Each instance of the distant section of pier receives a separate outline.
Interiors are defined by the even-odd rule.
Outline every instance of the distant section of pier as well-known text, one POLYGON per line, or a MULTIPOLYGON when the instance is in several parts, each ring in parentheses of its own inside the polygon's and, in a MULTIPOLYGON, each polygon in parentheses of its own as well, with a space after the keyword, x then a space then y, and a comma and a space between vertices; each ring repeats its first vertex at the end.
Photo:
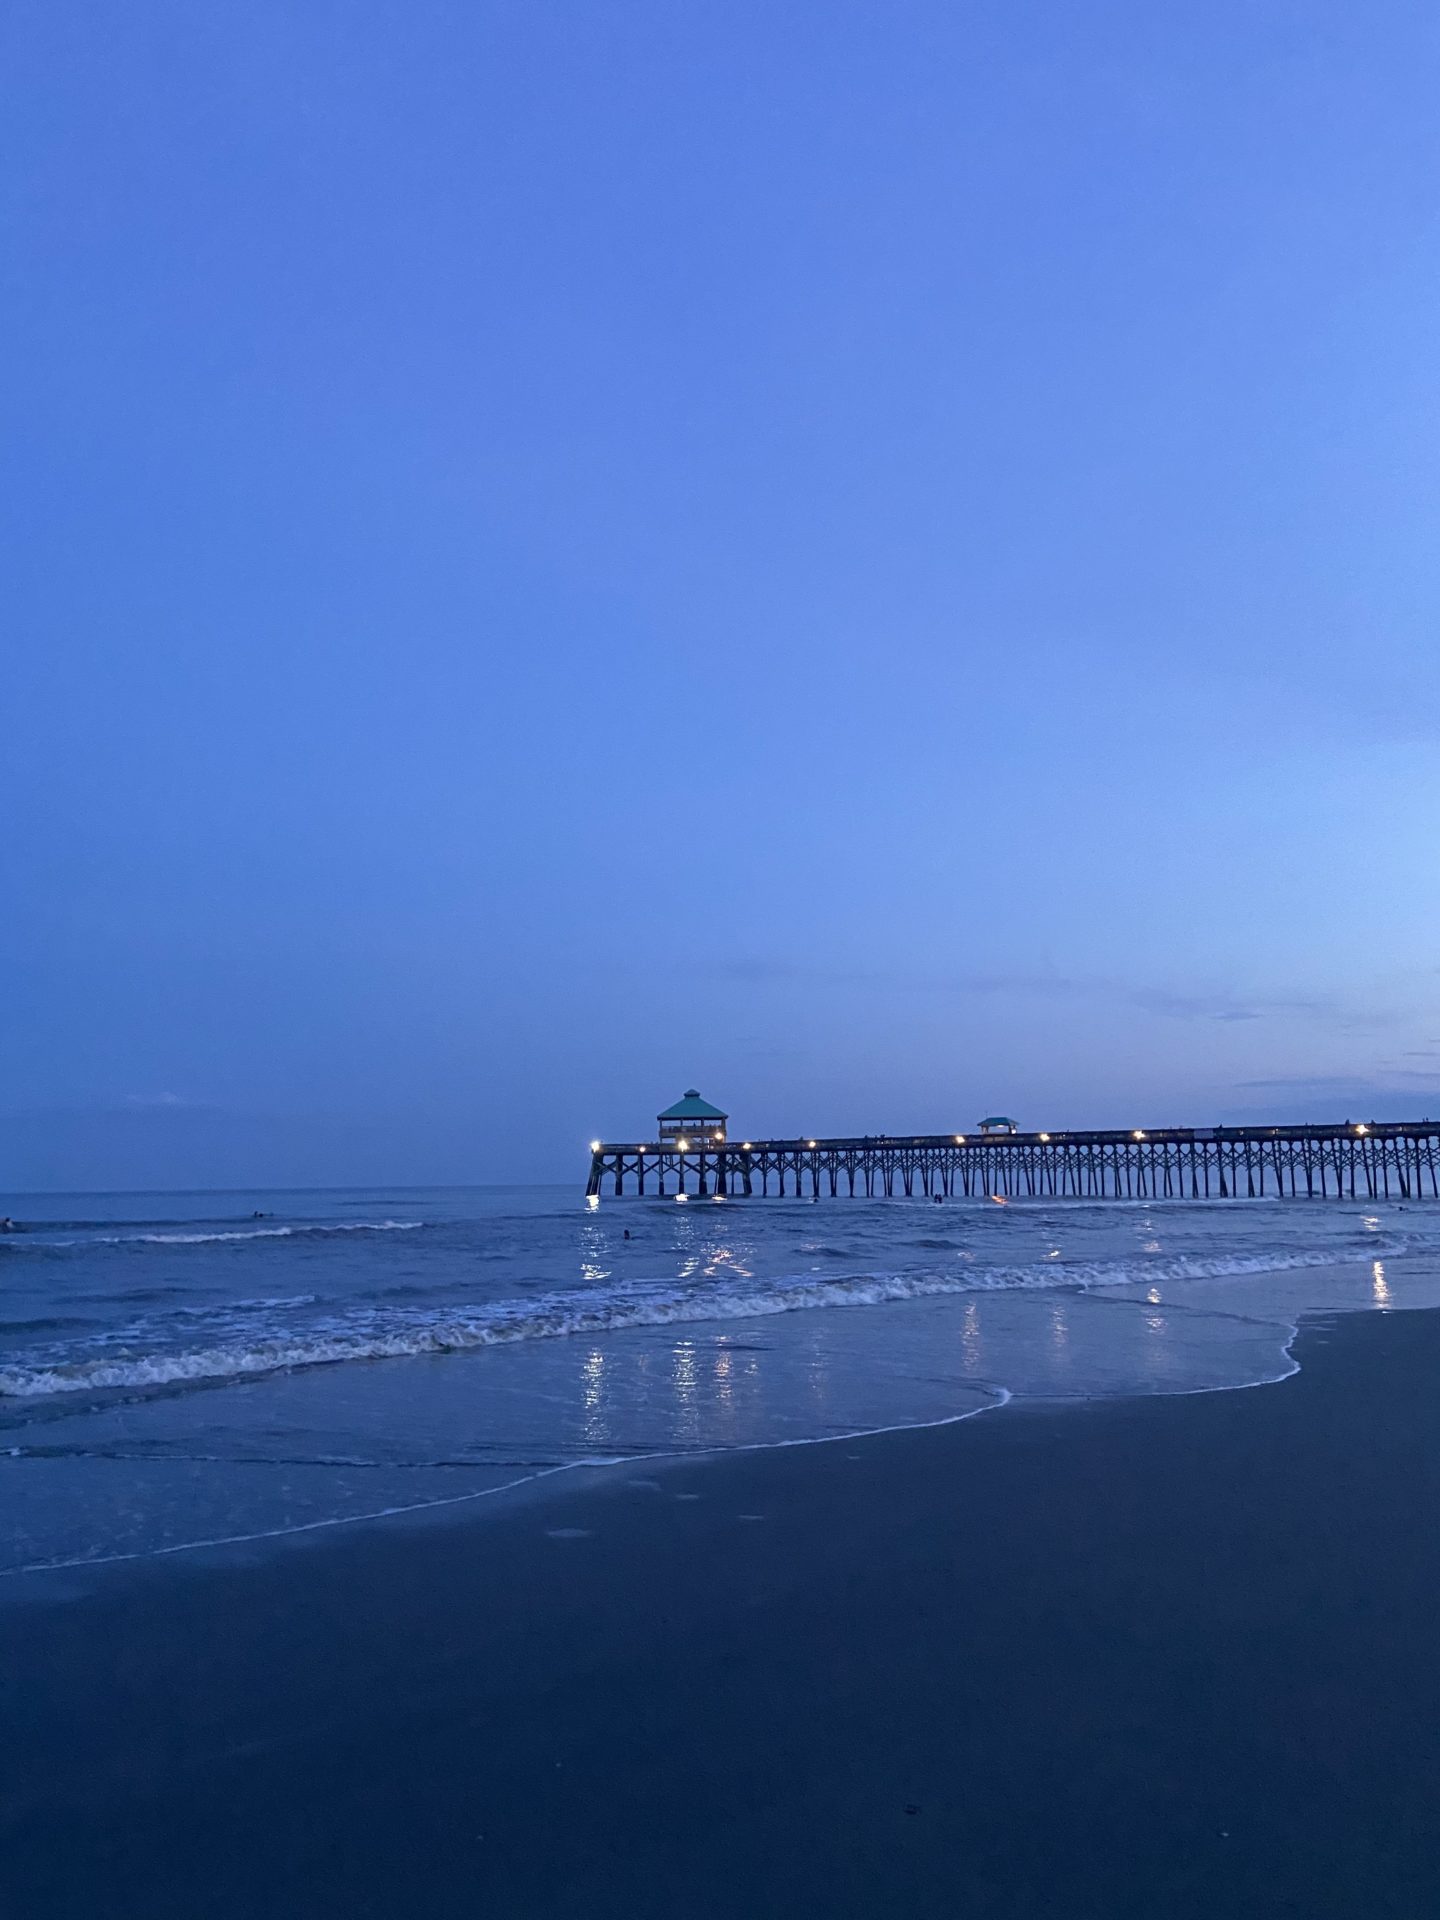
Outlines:
POLYGON ((593 1142, 587 1194, 836 1197, 1175 1199, 1288 1197, 1413 1200, 1440 1198, 1440 1122, 1352 1122, 1261 1127, 1176 1128, 1022 1133, 1008 1120, 992 1120, 974 1134, 733 1141, 727 1135, 728 1117, 691 1092, 660 1118, 655 1142, 593 1142))

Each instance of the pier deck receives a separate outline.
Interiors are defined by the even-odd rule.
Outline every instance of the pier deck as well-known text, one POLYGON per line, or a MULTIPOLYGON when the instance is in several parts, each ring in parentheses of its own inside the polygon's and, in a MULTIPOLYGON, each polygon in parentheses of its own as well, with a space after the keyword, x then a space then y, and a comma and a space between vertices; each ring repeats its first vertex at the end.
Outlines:
POLYGON ((973 1135, 888 1136, 711 1143, 598 1143, 593 1147, 587 1194, 725 1197, 782 1195, 891 1197, 1264 1198, 1440 1199, 1440 1123, 1427 1121, 973 1135))

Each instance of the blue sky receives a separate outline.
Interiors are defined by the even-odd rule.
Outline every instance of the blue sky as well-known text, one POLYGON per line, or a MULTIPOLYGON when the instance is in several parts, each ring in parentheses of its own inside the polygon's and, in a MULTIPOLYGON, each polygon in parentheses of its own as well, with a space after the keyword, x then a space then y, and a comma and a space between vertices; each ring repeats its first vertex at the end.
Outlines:
POLYGON ((1036 1126, 1440 1112, 1440 697, 1436 679, 1440 29, 1431 8, 1389 4, 686 4, 47 4, 18 0, 2 35, 5 732, 0 849, 0 1180, 16 1187, 578 1177, 592 1132, 626 1135, 694 1083, 754 1132, 959 1127, 998 1107, 1036 1126))

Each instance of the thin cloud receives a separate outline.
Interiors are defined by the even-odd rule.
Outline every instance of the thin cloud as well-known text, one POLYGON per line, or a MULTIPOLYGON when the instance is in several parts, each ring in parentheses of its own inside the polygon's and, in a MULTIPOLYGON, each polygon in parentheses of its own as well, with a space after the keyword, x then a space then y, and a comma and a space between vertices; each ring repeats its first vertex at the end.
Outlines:
POLYGON ((1434 1098, 1440 1099, 1440 1076, 1410 1071, 1398 1071, 1378 1076, 1348 1075, 1285 1075, 1260 1077, 1236 1082, 1240 1091, 1277 1092, 1339 1098, 1367 1098, 1388 1097, 1420 1087, 1428 1089, 1434 1098))
POLYGON ((171 1093, 131 1095, 88 1103, 28 1105, 0 1110, 0 1118, 8 1122, 43 1121, 108 1120, 174 1115, 192 1117, 228 1116, 229 1110, 214 1104, 171 1093))
POLYGON ((795 982, 965 996, 1022 995, 1044 999, 1108 1001, 1167 1019, 1241 1024, 1271 1018, 1322 1021, 1339 1030, 1359 1033, 1393 1024, 1401 1014, 1379 1014, 1328 995, 1247 994, 1231 989, 1182 989, 1102 976, 972 970, 937 974, 901 968, 854 968, 775 957, 750 956, 721 961, 716 970, 725 978, 752 984, 795 982))

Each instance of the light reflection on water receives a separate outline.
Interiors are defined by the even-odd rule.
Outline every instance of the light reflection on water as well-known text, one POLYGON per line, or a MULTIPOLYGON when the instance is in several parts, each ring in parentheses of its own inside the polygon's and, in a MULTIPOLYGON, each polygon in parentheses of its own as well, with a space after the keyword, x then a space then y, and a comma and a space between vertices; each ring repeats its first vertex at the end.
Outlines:
POLYGON ((978 1305, 974 1300, 965 1302, 961 1335, 962 1351, 962 1363, 967 1373, 973 1374, 980 1369, 982 1362, 982 1346, 978 1305))
POLYGON ((586 1357, 582 1368, 583 1388, 584 1426, 587 1444, 594 1445, 601 1442, 606 1426, 604 1415, 605 1355, 599 1348, 592 1348, 586 1357))
POLYGON ((1066 1302, 1062 1299, 1058 1299, 1051 1304, 1051 1343, 1058 1359, 1068 1361, 1070 1333, 1066 1310, 1066 1302))
POLYGON ((734 1412, 733 1356, 728 1349, 722 1348, 715 1357, 713 1370, 718 1400, 727 1415, 734 1412))
POLYGON ((687 1339, 676 1343, 673 1360, 673 1379, 676 1415, 675 1432, 677 1442, 688 1446, 696 1444, 699 1436, 701 1412, 698 1389, 698 1374, 694 1342, 687 1339))
MULTIPOLYGON (((642 1327, 599 1338, 579 1359, 583 1439, 594 1453, 736 1446, 952 1418, 1000 1394, 1068 1398, 1212 1388, 1283 1377, 1291 1368, 1285 1352, 1296 1311, 1394 1302, 1394 1263, 1374 1262, 1364 1269, 1318 1269, 1090 1294, 1018 1291, 889 1303, 876 1308, 738 1321, 676 1333, 642 1327), (652 1363, 663 1354, 666 1367, 657 1381, 652 1363)), ((562 1374, 569 1358, 558 1342, 547 1355, 537 1346, 486 1356, 492 1365, 528 1376, 562 1374)), ((1440 1305, 1440 1270, 1433 1266, 1416 1281, 1416 1295, 1440 1305)), ((542 1396, 552 1409, 565 1398, 562 1384, 542 1396)))
POLYGON ((1144 1315, 1144 1323, 1150 1342, 1148 1357, 1148 1374, 1151 1382, 1170 1381, 1175 1377, 1180 1361, 1180 1357, 1170 1336, 1170 1329, 1166 1316, 1153 1308, 1144 1315))

